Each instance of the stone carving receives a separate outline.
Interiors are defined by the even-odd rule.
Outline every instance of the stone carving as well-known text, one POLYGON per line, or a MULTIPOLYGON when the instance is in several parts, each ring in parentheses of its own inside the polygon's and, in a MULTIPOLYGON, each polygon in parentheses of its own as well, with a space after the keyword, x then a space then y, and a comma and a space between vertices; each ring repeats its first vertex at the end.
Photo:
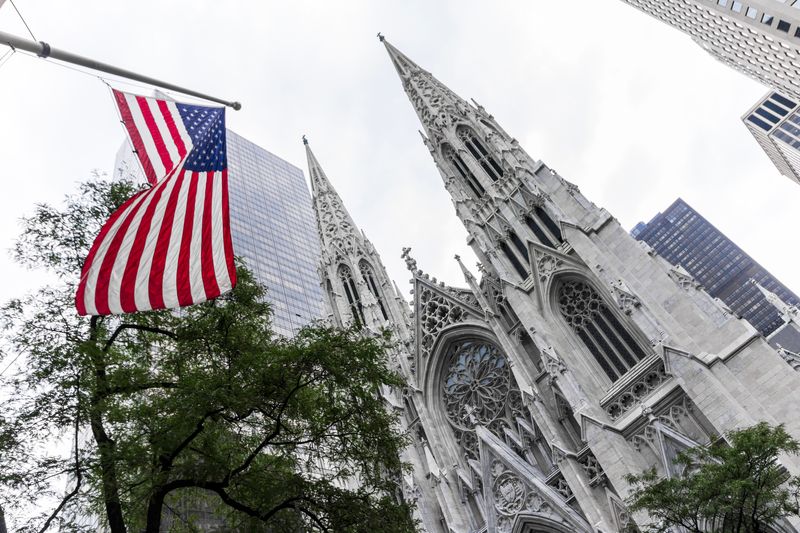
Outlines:
POLYGON ((543 283, 547 281, 551 276, 560 270, 563 263, 561 259, 552 255, 543 253, 538 255, 538 258, 536 263, 539 280, 543 283))
POLYGON ((669 269, 669 275, 679 286, 685 290, 701 288, 700 284, 680 265, 676 265, 669 269))
POLYGON ((618 308, 623 311, 626 315, 630 315, 634 309, 641 306, 640 300, 636 297, 622 280, 618 280, 611 283, 612 292, 617 302, 618 308))
POLYGON ((559 470, 549 477, 547 481, 547 484, 555 488, 555 489, 565 500, 569 500, 573 498, 574 494, 565 478, 564 478, 562 473, 559 470))
POLYGON ((781 358, 785 361, 796 371, 800 372, 800 354, 790 351, 778 345, 777 351, 781 358))
POLYGON ((594 486, 603 481, 605 474, 601 466, 591 451, 587 449, 586 453, 582 454, 578 457, 578 462, 589 480, 590 486, 594 486))
POLYGON ((516 476, 509 472, 504 472, 493 482, 493 494, 496 508, 500 514, 509 515, 513 515, 522 510, 525 504, 525 487, 521 480, 516 476))
MULTIPOLYGON (((498 532, 510 532, 513 525, 515 516, 522 512, 543 515, 562 520, 561 516, 554 511, 550 503, 535 489, 526 483, 515 473, 499 460, 494 460, 490 467, 492 494, 496 516, 496 526, 498 532)), ((557 479, 554 486, 559 493, 567 499, 573 495, 562 476, 559 483, 557 479)))
POLYGON ((422 358, 428 356, 438 333, 441 329, 449 325, 461 322, 466 318, 467 314, 464 309, 451 300, 425 286, 422 287, 418 296, 419 321, 421 329, 419 343, 422 358))
POLYGON ((664 362, 660 359, 656 359, 651 366, 643 371, 640 376, 625 387, 615 396, 604 402, 604 407, 611 420, 616 420, 640 403, 663 383, 670 379, 665 369, 664 362))
POLYGON ((416 260, 410 256, 411 247, 402 247, 402 253, 401 258, 404 259, 408 269, 415 274, 418 270, 416 260))

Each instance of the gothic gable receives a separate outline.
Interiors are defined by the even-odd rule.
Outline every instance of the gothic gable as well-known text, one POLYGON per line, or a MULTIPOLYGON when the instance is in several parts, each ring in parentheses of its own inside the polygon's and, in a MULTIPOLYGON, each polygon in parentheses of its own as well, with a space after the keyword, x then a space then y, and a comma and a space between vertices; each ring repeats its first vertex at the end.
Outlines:
POLYGON ((487 531, 496 531, 500 533, 510 533, 514 531, 530 531, 524 525, 536 523, 537 519, 543 524, 549 524, 552 529, 543 529, 547 531, 591 532, 591 528, 579 514, 567 504, 562 495, 546 483, 542 476, 510 450, 488 430, 478 426, 477 431, 479 441, 487 522, 487 531))

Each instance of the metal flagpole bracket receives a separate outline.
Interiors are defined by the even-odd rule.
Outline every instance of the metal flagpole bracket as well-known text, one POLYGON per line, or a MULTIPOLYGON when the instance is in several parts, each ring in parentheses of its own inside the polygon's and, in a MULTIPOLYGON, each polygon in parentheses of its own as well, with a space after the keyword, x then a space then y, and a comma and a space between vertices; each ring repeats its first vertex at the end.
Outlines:
POLYGON ((43 58, 47 58, 50 56, 51 50, 50 45, 47 43, 43 41, 39 41, 40 46, 41 44, 41 49, 37 54, 38 57, 43 58))
POLYGON ((5 44, 13 49, 19 49, 33 53, 42 58, 49 58, 85 67, 90 69, 125 78, 210 101, 230 107, 235 110, 241 110, 241 103, 222 99, 130 71, 52 47, 47 43, 43 41, 36 42, 0 31, 0 44, 5 44))

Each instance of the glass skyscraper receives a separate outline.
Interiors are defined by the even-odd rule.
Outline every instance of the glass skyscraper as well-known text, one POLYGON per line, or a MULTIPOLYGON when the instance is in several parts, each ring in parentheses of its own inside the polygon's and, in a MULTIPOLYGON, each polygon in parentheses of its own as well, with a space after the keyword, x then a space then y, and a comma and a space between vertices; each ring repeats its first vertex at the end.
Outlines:
MULTIPOLYGON (((228 129, 227 144, 230 219, 234 253, 243 259, 258 281, 267 288, 267 300, 272 304, 274 332, 284 336, 292 336, 299 328, 322 315, 322 296, 317 269, 320 253, 320 247, 311 206, 311 198, 302 170, 228 129)), ((143 173, 127 140, 118 151, 114 174, 144 180, 143 173)))
POLYGON ((776 309, 750 280, 754 280, 789 304, 800 305, 800 298, 779 281, 683 200, 679 198, 662 213, 658 213, 650 222, 637 224, 630 233, 633 237, 647 243, 661 256, 672 264, 681 266, 693 276, 711 296, 719 298, 735 312, 747 320, 766 337, 785 322, 776 309))

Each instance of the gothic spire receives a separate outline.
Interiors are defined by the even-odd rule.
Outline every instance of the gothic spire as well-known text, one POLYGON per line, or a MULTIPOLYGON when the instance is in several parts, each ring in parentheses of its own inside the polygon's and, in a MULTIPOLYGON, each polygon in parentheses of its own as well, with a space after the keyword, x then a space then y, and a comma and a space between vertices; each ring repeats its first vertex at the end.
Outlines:
MULTIPOLYGON (((343 244, 335 241, 350 240, 346 238, 359 237, 355 224, 340 197, 330 182, 304 136, 303 141, 305 146, 312 192, 313 206, 317 218, 320 241, 324 247, 334 244, 343 244)), ((347 246, 338 246, 343 249, 347 246)))
POLYGON ((423 69, 387 41, 383 36, 379 35, 402 82, 404 89, 421 121, 425 127, 429 136, 438 137, 441 133, 440 129, 447 125, 449 117, 454 114, 464 115, 469 104, 439 81, 429 72, 423 69))

